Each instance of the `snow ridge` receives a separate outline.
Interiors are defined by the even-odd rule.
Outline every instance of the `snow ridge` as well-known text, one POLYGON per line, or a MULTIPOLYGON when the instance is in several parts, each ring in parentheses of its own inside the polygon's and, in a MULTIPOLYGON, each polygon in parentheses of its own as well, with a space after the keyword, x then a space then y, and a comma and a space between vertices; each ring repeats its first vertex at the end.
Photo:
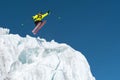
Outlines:
POLYGON ((9 34, 9 29, 5 28, 1 28, 0 26, 0 35, 7 34, 9 34))
POLYGON ((91 72, 90 67, 85 57, 80 52, 75 50, 68 45, 64 43, 58 43, 53 40, 49 42, 48 42, 44 39, 31 37, 28 35, 25 37, 24 38, 14 34, 9 34, 9 29, 5 29, 1 28, 0 31, 1 35, 0 33, 0 80, 95 80, 91 72))

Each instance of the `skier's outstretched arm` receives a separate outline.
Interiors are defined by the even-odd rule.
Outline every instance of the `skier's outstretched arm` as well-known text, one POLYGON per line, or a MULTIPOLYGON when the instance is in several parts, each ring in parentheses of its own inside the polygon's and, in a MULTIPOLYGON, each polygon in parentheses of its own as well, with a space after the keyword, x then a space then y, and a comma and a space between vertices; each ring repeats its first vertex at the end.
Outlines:
POLYGON ((49 15, 50 11, 47 11, 46 13, 42 15, 42 19, 43 18, 49 15))

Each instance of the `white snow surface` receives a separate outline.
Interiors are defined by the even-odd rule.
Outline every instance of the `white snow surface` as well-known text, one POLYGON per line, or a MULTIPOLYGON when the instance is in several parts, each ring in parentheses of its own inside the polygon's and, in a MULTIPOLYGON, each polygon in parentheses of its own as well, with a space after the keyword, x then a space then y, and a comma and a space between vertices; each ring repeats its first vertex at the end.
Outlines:
POLYGON ((91 72, 90 67, 85 57, 80 52, 75 50, 68 45, 64 43, 58 43, 53 40, 48 42, 44 39, 31 37, 27 35, 26 37, 21 37, 18 35, 13 34, 9 34, 9 29, 6 29, 0 28, 0 80, 95 80, 95 79, 91 72))
POLYGON ((0 27, 0 35, 9 34, 10 29, 9 31, 9 29, 0 27))

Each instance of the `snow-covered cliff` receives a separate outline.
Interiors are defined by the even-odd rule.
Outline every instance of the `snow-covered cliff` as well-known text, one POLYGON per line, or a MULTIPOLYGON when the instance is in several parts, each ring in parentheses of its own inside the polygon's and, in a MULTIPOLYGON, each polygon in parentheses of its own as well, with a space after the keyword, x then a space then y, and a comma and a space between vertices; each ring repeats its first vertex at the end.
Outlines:
POLYGON ((86 59, 80 52, 75 50, 68 45, 64 43, 58 43, 53 40, 49 42, 48 42, 44 39, 37 38, 31 37, 27 35, 26 37, 20 37, 19 35, 9 34, 9 29, 6 29, 0 28, 0 80, 95 80, 95 79, 92 75, 89 65, 86 59))

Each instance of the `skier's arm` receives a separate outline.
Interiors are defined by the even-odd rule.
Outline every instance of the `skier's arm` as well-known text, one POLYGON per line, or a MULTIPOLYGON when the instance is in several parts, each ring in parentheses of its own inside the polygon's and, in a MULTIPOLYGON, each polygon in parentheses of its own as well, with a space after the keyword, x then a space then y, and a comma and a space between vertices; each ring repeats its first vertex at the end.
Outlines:
POLYGON ((35 19, 39 16, 37 15, 31 17, 33 18, 31 19, 35 19))
POLYGON ((48 12, 46 12, 46 13, 42 15, 42 18, 46 17, 47 15, 48 17, 48 12))

